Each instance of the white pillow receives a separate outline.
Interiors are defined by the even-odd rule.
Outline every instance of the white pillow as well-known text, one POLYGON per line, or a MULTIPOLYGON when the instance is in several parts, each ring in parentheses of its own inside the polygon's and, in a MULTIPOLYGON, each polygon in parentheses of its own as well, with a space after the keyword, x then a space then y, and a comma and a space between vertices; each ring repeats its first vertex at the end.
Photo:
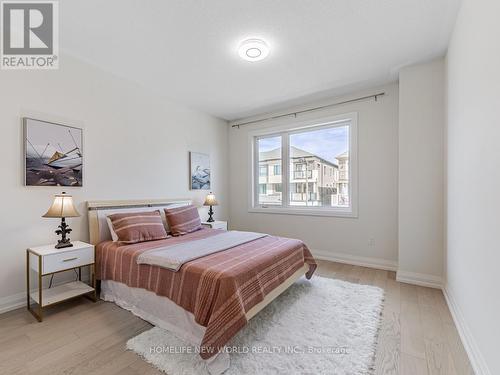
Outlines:
POLYGON ((106 215, 106 221, 108 225, 108 226, 112 239, 113 242, 117 242, 118 241, 118 237, 114 230, 111 220, 108 215, 107 217, 106 215))

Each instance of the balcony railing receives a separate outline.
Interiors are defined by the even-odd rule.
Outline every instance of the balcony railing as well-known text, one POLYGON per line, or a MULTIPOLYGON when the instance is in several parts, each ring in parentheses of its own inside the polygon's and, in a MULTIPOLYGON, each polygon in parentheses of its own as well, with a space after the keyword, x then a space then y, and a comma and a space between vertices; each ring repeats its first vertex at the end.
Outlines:
MULTIPOLYGON (((296 179, 305 179, 306 177, 306 171, 294 171, 293 178, 296 179)), ((307 171, 307 178, 310 179, 312 178, 312 171, 308 170, 310 171, 307 171)))
POLYGON ((259 194, 259 204, 263 204, 276 205, 276 204, 281 205, 282 201, 282 196, 280 192, 276 192, 278 193, 266 194, 259 194))
POLYGON ((309 193, 308 195, 305 193, 291 193, 291 201, 301 201, 305 202, 306 200, 311 201, 316 201, 317 199, 317 194, 315 193, 309 193), (306 198, 308 197, 309 199, 306 198))

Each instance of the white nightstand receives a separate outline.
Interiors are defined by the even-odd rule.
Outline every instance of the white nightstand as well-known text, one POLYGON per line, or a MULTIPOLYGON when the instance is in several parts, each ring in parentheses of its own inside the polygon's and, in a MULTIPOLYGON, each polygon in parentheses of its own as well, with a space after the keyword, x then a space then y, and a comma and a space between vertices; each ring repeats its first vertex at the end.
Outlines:
POLYGON ((201 223, 203 227, 208 227, 213 229, 217 229, 228 230, 227 221, 220 221, 206 222, 206 221, 201 223))
POLYGON ((37 320, 41 322, 43 318, 43 309, 49 306, 80 296, 86 296, 90 298, 94 301, 97 301, 95 286, 95 250, 93 245, 78 241, 74 241, 72 247, 56 249, 53 244, 49 245, 30 248, 26 251, 27 302, 27 309, 34 315, 37 320), (72 269, 78 269, 78 280, 43 289, 43 277, 72 269), (89 272, 90 280, 89 284, 82 282, 81 267, 89 267, 89 272), (34 271, 38 280, 37 290, 30 289, 30 271, 34 271), (38 305, 37 312, 31 308, 31 299, 38 305))

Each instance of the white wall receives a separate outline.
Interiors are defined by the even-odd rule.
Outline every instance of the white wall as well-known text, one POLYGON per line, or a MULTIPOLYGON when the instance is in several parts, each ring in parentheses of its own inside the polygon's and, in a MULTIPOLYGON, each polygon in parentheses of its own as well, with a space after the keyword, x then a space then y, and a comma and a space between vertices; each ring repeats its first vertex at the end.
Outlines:
POLYGON ((500 36, 500 2, 496 0, 465 0, 459 15, 447 56, 447 94, 448 100, 447 151, 447 238, 446 291, 453 302, 460 329, 477 374, 500 374, 499 348, 498 339, 500 335, 500 283, 499 279, 500 251, 499 241, 500 217, 500 36))
POLYGON ((445 121, 444 84, 444 62, 442 58, 431 62, 405 68, 399 74, 399 237, 399 258, 398 279, 428 285, 441 286, 443 263, 444 203, 444 125, 445 121))
POLYGON ((2 243, 0 251, 0 309, 19 300, 25 287, 25 249, 30 246, 53 242, 57 238, 53 232, 58 224, 58 220, 41 218, 51 203, 53 194, 64 190, 72 194, 83 217, 69 220, 73 231, 71 239, 88 239, 88 228, 84 202, 88 200, 150 198, 192 198, 200 205, 206 192, 189 192, 188 150, 204 152, 211 154, 213 190, 222 206, 216 207, 216 217, 227 219, 228 208, 227 169, 227 122, 175 104, 150 93, 142 88, 66 56, 62 56, 59 71, 0 71, 0 122, 1 126, 0 153, 1 182, 0 191, 2 214, 0 218, 0 228, 2 243), (42 187, 23 187, 22 128, 20 118, 25 115, 74 124, 84 128, 84 186, 80 188, 42 187))
MULTIPOLYGON (((358 112, 359 186, 359 218, 320 217, 258 213, 249 213, 247 201, 249 187, 248 174, 249 160, 248 131, 285 122, 287 119, 231 129, 229 133, 230 175, 230 226, 234 229, 253 230, 302 239, 316 254, 339 260, 347 260, 351 262, 367 262, 381 266, 395 267, 397 260, 397 220, 398 92, 397 84, 381 88, 388 94, 376 102, 372 100, 345 105, 326 110, 298 116, 302 119, 354 112, 358 112), (373 244, 369 245, 372 238, 373 244)), ((308 107, 339 101, 343 98, 338 98, 303 106, 308 107)), ((380 91, 380 89, 349 96, 352 98, 380 91)))

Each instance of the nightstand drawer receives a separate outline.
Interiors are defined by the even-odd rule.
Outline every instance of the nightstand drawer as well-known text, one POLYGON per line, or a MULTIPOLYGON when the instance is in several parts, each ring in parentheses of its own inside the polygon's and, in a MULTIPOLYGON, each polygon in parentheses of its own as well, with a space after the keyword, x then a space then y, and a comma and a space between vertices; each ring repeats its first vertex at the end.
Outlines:
POLYGON ((94 263, 94 252, 93 247, 87 247, 89 248, 78 249, 71 251, 65 251, 58 253, 43 256, 42 265, 42 274, 46 274, 90 264, 94 263))

